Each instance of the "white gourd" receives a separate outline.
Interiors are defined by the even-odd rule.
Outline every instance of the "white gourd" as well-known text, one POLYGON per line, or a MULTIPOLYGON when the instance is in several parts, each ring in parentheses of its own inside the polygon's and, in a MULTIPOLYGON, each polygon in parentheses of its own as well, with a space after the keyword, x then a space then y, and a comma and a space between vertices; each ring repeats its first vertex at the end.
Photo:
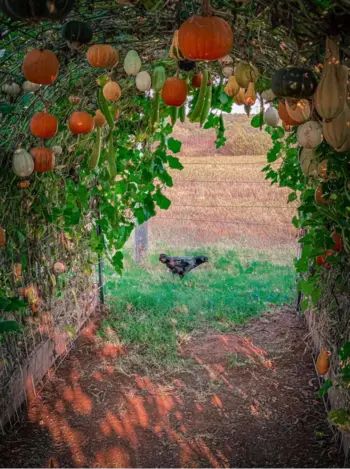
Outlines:
POLYGON ((20 86, 17 83, 13 82, 10 84, 4 84, 2 87, 2 91, 8 95, 14 97, 18 96, 20 94, 21 90, 20 86))
POLYGON ((35 92, 40 89, 40 84, 33 83, 29 81, 26 81, 22 84, 22 88, 24 92, 35 92))
POLYGON ((16 175, 20 177, 28 177, 33 173, 34 169, 34 162, 32 157, 30 153, 28 153, 25 149, 20 148, 15 151, 13 158, 13 170, 16 175))
POLYGON ((142 71, 137 74, 136 79, 136 86, 139 91, 144 92, 149 91, 151 87, 152 82, 150 74, 146 71, 142 71))
POLYGON ((317 177, 318 175, 319 164, 315 153, 313 149, 306 148, 302 148, 299 155, 299 159, 300 165, 304 175, 308 177, 317 177))
POLYGON ((126 55, 125 59, 124 60, 124 69, 127 74, 128 75, 132 75, 136 76, 139 72, 141 68, 142 65, 141 60, 138 54, 135 50, 130 50, 126 55))
POLYGON ((279 123, 280 120, 279 115, 277 109, 272 106, 268 106, 270 107, 264 112, 264 122, 268 125, 272 127, 277 127, 279 123))
POLYGON ((297 132, 297 141, 299 145, 305 148, 311 149, 316 147, 323 141, 322 129, 321 125, 316 121, 308 121, 298 127, 297 132))

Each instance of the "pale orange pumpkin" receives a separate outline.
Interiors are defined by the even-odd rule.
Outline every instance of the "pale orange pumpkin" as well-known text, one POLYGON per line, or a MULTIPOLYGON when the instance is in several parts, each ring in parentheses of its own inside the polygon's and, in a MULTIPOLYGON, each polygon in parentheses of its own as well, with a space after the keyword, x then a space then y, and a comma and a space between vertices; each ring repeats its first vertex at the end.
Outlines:
POLYGON ((102 91, 104 96, 108 101, 115 102, 119 100, 121 96, 122 92, 120 86, 117 82, 113 81, 108 81, 104 86, 102 91))
POLYGON ((278 109, 278 113, 282 121, 288 126, 294 126, 299 124, 300 123, 296 121, 291 118, 287 111, 285 103, 283 100, 279 100, 278 109))
POLYGON ((56 79, 58 75, 59 71, 59 62, 55 54, 51 50, 46 50, 34 49, 26 54, 23 62, 22 69, 24 75, 27 80, 33 83, 44 85, 49 85, 53 83, 56 79))
POLYGON ((318 374, 321 375, 325 375, 328 371, 330 367, 330 357, 331 353, 328 350, 322 349, 319 354, 316 361, 316 369, 318 374))
POLYGON ((171 77, 166 80, 163 86, 162 91, 162 98, 165 104, 172 106, 179 107, 183 105, 186 100, 187 96, 187 86, 186 81, 181 79, 177 77, 171 77))
POLYGON ((88 63, 93 67, 98 68, 110 68, 114 66, 118 63, 119 59, 119 52, 111 46, 106 44, 97 44, 90 47, 89 48, 86 55, 88 63))
POLYGON ((222 18, 215 16, 192 16, 181 25, 178 32, 178 42, 180 51, 185 58, 192 60, 202 60, 211 61, 219 59, 230 53, 233 46, 233 32, 231 26, 222 18))

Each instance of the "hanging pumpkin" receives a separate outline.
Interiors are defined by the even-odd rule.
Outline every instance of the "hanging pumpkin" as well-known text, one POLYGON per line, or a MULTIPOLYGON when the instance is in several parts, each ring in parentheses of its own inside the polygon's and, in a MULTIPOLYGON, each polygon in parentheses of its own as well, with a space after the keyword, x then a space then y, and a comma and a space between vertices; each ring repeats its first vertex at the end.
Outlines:
POLYGON ((253 82, 250 82, 247 89, 245 93, 244 100, 244 104, 248 106, 252 106, 255 102, 256 100, 256 96, 255 87, 253 82))
POLYGON ((30 122, 30 130, 33 136, 44 139, 49 139, 55 136, 57 132, 58 126, 58 122, 56 117, 46 112, 39 112, 34 114, 30 122))
POLYGON ((95 113, 94 119, 94 123, 95 127, 100 128, 102 128, 106 123, 106 119, 103 113, 98 109, 97 109, 95 113))
POLYGON ((307 177, 317 177, 318 175, 318 160, 316 155, 313 149, 307 148, 302 148, 300 152, 299 157, 300 166, 304 175, 307 177))
POLYGON ((278 109, 278 113, 283 123, 288 126, 294 126, 299 124, 299 123, 293 120, 289 115, 287 111, 286 106, 284 100, 279 100, 278 109))
POLYGON ((1 226, 0 228, 0 247, 5 247, 6 245, 6 232, 1 226))
POLYGON ((14 152, 13 161, 13 172, 18 176, 23 178, 28 177, 33 173, 34 169, 34 162, 32 157, 25 149, 19 148, 14 152))
POLYGON ((53 170, 55 165, 55 156, 54 152, 50 149, 45 147, 37 147, 31 149, 31 154, 34 160, 34 170, 39 173, 47 172, 53 170))
POLYGON ((33 93, 39 90, 40 89, 40 85, 27 80, 28 81, 23 82, 22 87, 23 91, 26 92, 33 92, 33 93))
POLYGON ((324 194, 322 185, 320 185, 316 188, 315 193, 315 200, 317 204, 322 205, 329 205, 330 201, 324 197, 324 194))
POLYGON ((299 123, 305 122, 310 118, 311 114, 311 109, 310 102, 305 99, 296 100, 292 99, 286 99, 285 101, 286 109, 290 117, 295 121, 299 123))
POLYGON ((166 72, 164 67, 162 66, 156 66, 153 71, 152 78, 152 87, 154 91, 159 92, 160 92, 165 82, 166 78, 166 72))
POLYGON ((330 121, 323 121, 323 133, 324 137, 328 144, 332 146, 337 152, 341 152, 350 150, 350 107, 346 104, 343 111, 330 121))
POLYGON ((93 67, 98 68, 111 68, 115 66, 119 60, 119 52, 110 45, 102 44, 98 44, 96 45, 90 46, 88 50, 86 55, 88 63, 93 67))
POLYGON ((250 82, 255 83, 259 76, 259 72, 255 66, 245 61, 241 61, 235 66, 234 71, 235 76, 238 84, 241 88, 247 89, 250 82))
POLYGON ((71 43, 87 44, 91 41, 93 36, 93 32, 89 24, 81 21, 73 20, 63 25, 62 30, 62 37, 67 41, 71 43))
POLYGON ((61 19, 69 13, 74 6, 75 0, 49 0, 45 1, 43 0, 39 1, 21 0, 0 0, 0 8, 4 14, 16 19, 36 19, 40 18, 55 19, 61 19))
POLYGON ((94 122, 93 118, 89 113, 81 111, 74 111, 70 117, 68 125, 70 130, 74 135, 81 134, 85 134, 89 133, 93 130, 94 126, 94 122))
POLYGON ((65 264, 63 262, 59 261, 56 261, 53 266, 53 270, 54 274, 59 275, 65 273, 67 269, 65 264))
POLYGON ((242 88, 240 88, 239 92, 234 96, 234 100, 235 104, 239 105, 243 105, 244 104, 245 94, 245 90, 242 88))
POLYGON ((268 108, 264 113, 264 120, 265 124, 270 126, 273 127, 277 127, 279 123, 280 119, 277 109, 271 105, 268 108))
POLYGON ((23 180, 18 182, 17 187, 20 189, 26 189, 30 187, 30 181, 28 180, 23 180))
POLYGON ((232 76, 234 72, 234 68, 231 66, 225 66, 224 68, 223 66, 222 72, 224 77, 228 78, 232 76))
POLYGON ((46 50, 34 49, 26 54, 23 62, 22 69, 24 75, 27 80, 37 84, 45 85, 49 85, 53 83, 56 79, 58 75, 59 71, 59 62, 55 54, 51 50, 46 50))
POLYGON ((118 83, 114 81, 108 81, 104 86, 102 92, 103 90, 103 95, 108 101, 115 102, 119 100, 121 96, 122 92, 120 87, 118 83))
POLYGON ((323 140, 322 129, 321 125, 316 121, 308 121, 298 127, 297 132, 297 141, 300 146, 310 149, 316 148, 323 140))
POLYGON ((339 47, 336 41, 330 38, 326 38, 326 56, 320 82, 316 90, 314 98, 314 104, 319 115, 324 119, 332 119, 339 115, 344 110, 344 104, 346 100, 347 92, 348 70, 346 66, 341 65, 339 59, 339 47))
POLYGON ((141 68, 142 65, 141 60, 136 50, 130 50, 126 55, 124 61, 124 69, 127 74, 128 75, 132 75, 136 76, 139 72, 141 68))
POLYGON ((330 367, 330 357, 331 353, 327 350, 323 349, 321 349, 316 361, 316 369, 318 374, 321 375, 325 375, 328 371, 330 367))
POLYGON ((272 102, 276 97, 276 96, 271 89, 266 89, 268 90, 264 90, 261 94, 262 99, 266 102, 272 102))
POLYGON ((225 93, 229 96, 231 97, 235 97, 239 92, 240 91, 240 87, 237 82, 235 76, 230 76, 232 77, 229 77, 228 81, 224 89, 225 93))
POLYGON ((302 98, 308 98, 312 96, 316 89, 317 83, 314 73, 310 70, 305 68, 292 67, 288 67, 277 71, 276 71, 272 77, 271 89, 277 97, 285 97, 301 99, 302 98))
POLYGON ((202 72, 198 72, 193 75, 191 83, 194 88, 200 88, 201 86, 203 76, 202 72))
POLYGON ((233 46, 233 33, 230 25, 222 18, 214 16, 192 16, 181 25, 178 32, 178 37, 179 49, 184 57, 191 60, 200 60, 211 61, 219 59, 230 53, 233 46))
POLYGON ((142 71, 137 74, 135 81, 136 85, 136 86, 139 91, 144 92, 149 91, 151 88, 151 78, 150 74, 146 71, 142 71))
POLYGON ((17 83, 13 82, 11 83, 2 85, 2 91, 9 96, 14 97, 18 96, 20 94, 21 90, 20 86, 17 83))
POLYGON ((16 282, 20 281, 22 278, 22 264, 20 263, 14 263, 12 267, 12 271, 14 280, 16 282))
POLYGON ((169 57, 174 59, 177 60, 181 60, 184 58, 179 48, 178 31, 177 29, 173 34, 172 41, 169 52, 169 57))
POLYGON ((181 107, 186 100, 187 96, 187 85, 186 81, 181 79, 177 77, 171 77, 166 80, 163 86, 162 91, 162 98, 165 104, 172 106, 181 107))
POLYGON ((188 72, 196 68, 196 63, 193 61, 183 59, 185 60, 179 60, 178 62, 178 66, 180 70, 188 72))
POLYGON ((337 252, 341 252, 343 250, 344 246, 343 239, 341 235, 338 232, 334 231, 333 232, 331 235, 332 240, 334 243, 334 245, 332 247, 333 250, 337 252))

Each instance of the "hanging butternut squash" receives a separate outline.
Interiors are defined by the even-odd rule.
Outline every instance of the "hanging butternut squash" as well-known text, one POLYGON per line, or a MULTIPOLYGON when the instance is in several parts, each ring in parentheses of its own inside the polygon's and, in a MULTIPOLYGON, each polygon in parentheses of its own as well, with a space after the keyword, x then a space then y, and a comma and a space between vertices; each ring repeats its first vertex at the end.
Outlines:
POLYGON ((350 150, 350 109, 346 103, 343 111, 330 121, 323 121, 323 131, 324 137, 328 144, 332 146, 336 151, 341 152, 345 151, 350 150))
POLYGON ((255 86, 253 82, 250 82, 247 89, 245 93, 244 100, 244 104, 248 106, 252 106, 255 102, 256 101, 256 97, 255 86))
POLYGON ((247 89, 250 82, 255 83, 259 77, 259 73, 257 69, 253 64, 244 61, 240 61, 235 67, 234 72, 238 85, 242 88, 247 89))
POLYGON ((317 111, 322 118, 327 120, 335 118, 337 116, 343 111, 347 93, 348 68, 340 64, 339 53, 339 46, 335 39, 327 37, 326 42, 326 53, 322 75, 314 96, 314 103, 317 111))
POLYGON ((240 87, 237 82, 235 76, 230 76, 226 85, 224 89, 225 93, 229 96, 232 97, 236 96, 239 92, 240 91, 240 87))

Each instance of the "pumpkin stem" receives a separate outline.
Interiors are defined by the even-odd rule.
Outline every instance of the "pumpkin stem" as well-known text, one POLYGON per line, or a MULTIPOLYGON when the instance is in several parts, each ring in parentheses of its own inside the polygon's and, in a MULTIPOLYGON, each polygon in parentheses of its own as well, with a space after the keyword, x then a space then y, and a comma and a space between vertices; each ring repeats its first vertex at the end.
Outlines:
POLYGON ((202 12, 203 16, 211 16, 213 12, 213 11, 210 4, 210 0, 202 0, 202 12))

